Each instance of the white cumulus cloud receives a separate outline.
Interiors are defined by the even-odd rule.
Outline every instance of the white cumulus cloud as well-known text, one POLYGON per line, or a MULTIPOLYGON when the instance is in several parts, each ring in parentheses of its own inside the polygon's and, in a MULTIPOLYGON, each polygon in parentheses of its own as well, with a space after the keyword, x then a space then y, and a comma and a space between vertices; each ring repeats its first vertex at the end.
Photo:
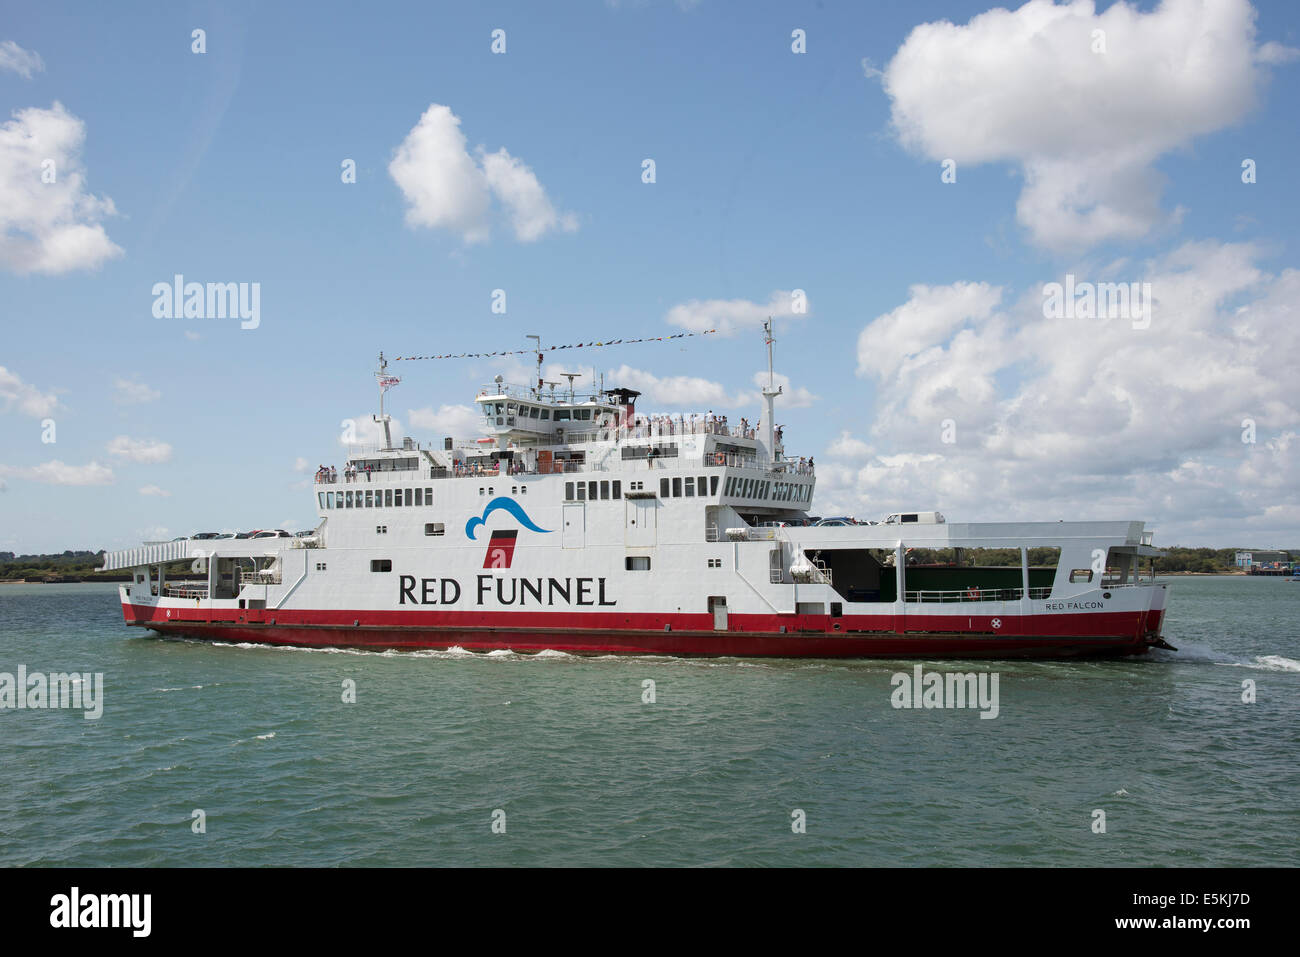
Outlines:
POLYGON ((806 296, 801 299, 802 290, 778 291, 772 293, 767 303, 758 303, 745 299, 722 300, 693 300, 671 307, 665 318, 669 324, 697 332, 716 330, 719 335, 731 336, 742 330, 761 328, 765 320, 770 317, 801 319, 807 314, 806 296))
POLYGON ((14 112, 14 118, 0 127, 0 264, 17 273, 62 273, 74 270, 95 268, 123 252, 108 236, 100 221, 117 213, 112 200, 88 193, 80 156, 86 135, 84 123, 56 102, 51 109, 28 108, 14 112))
POLYGON ((27 79, 31 79, 34 73, 44 71, 44 64, 41 57, 33 51, 25 50, 12 40, 6 40, 0 44, 0 72, 7 71, 13 72, 27 79))
POLYGON ((1247 0, 1165 0, 1148 13, 1121 1, 1098 13, 1091 0, 1059 4, 1046 0, 1032 0, 1015 10, 992 9, 961 25, 941 20, 915 27, 884 70, 883 85, 892 102, 892 123, 903 145, 932 160, 972 164, 1006 162, 1019 165, 1025 179, 1016 214, 1035 244, 1058 250, 1081 249, 1106 240, 1136 240, 1181 214, 1160 208, 1161 176, 1152 166, 1161 155, 1240 120, 1255 106, 1263 65, 1284 62, 1295 52, 1276 43, 1255 47, 1255 12, 1247 0))
POLYGON ((459 438, 469 438, 477 436, 481 428, 482 420, 474 408, 461 404, 444 404, 437 408, 409 409, 407 414, 412 427, 428 430, 438 435, 459 438))
POLYGON ((55 392, 43 392, 32 385, 23 381, 17 374, 0 365, 0 401, 5 412, 15 408, 23 414, 42 419, 52 414, 59 405, 55 392))
POLYGON ((8 475, 46 484, 73 486, 103 485, 112 483, 114 478, 112 470, 94 461, 82 466, 68 465, 58 459, 29 467, 0 466, 0 474, 8 475))
POLYGON ((574 214, 558 212, 530 167, 503 147, 490 154, 480 146, 472 156, 458 118, 447 105, 431 104, 397 149, 387 169, 408 203, 405 218, 408 226, 444 229, 459 234, 467 244, 483 242, 490 237, 493 195, 500 201, 518 241, 534 242, 552 230, 576 231, 578 224, 574 214))
MULTIPOLYGON (((1149 282, 1154 303, 1147 328, 1126 319, 1045 319, 1040 287, 1004 304, 1001 289, 981 283, 913 287, 909 301, 869 323, 859 337, 859 374, 878 386, 871 447, 844 434, 827 451, 844 459, 844 468, 824 471, 821 490, 842 509, 869 504, 877 510, 936 507, 966 519, 1136 518, 1170 525, 1188 541, 1228 537, 1241 529, 1262 528, 1300 503, 1300 405, 1291 386, 1300 339, 1294 304, 1300 296, 1300 269, 1270 274, 1257 264, 1261 253, 1251 245, 1191 242, 1131 270, 1127 280, 1149 282), (1242 442, 1252 422, 1257 442, 1242 442)), ((1283 536, 1300 533, 1294 524, 1274 530, 1283 536)))
POLYGON ((161 392, 146 385, 136 380, 127 380, 119 377, 114 379, 114 400, 120 404, 141 404, 158 400, 161 396, 161 392))
POLYGON ((698 412, 719 409, 732 409, 753 403, 757 396, 743 391, 733 393, 720 383, 700 377, 686 376, 658 376, 646 371, 623 365, 605 375, 607 381, 642 393, 638 408, 648 413, 659 409, 681 409, 698 412))
POLYGON ((167 490, 163 489, 156 485, 147 485, 138 489, 139 494, 146 496, 161 497, 170 497, 171 493, 167 490))
POLYGON ((156 440, 140 440, 121 435, 108 442, 108 450, 110 454, 130 461, 147 464, 158 464, 171 460, 172 448, 168 443, 156 440))

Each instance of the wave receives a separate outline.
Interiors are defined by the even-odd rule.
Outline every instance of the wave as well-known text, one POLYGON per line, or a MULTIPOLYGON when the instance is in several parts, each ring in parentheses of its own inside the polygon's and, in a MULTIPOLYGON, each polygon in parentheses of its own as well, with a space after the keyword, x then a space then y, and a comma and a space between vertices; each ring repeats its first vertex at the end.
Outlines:
POLYGON ((1229 666, 1250 668, 1256 670, 1283 672, 1300 673, 1300 662, 1280 655, 1267 655, 1265 656, 1255 656, 1253 661, 1218 662, 1229 666))

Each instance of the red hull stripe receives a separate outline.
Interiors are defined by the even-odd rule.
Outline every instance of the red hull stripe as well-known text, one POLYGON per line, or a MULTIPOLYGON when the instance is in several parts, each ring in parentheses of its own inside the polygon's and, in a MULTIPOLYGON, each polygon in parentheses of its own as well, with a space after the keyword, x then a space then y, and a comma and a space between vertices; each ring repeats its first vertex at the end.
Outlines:
POLYGON ((406 611, 237 610, 169 609, 124 605, 126 621, 170 634, 224 642, 247 642, 317 647, 393 648, 402 649, 462 647, 469 650, 561 651, 591 653, 793 657, 1060 657, 1137 654, 1147 647, 1146 615, 1141 612, 1002 618, 994 629, 990 617, 906 616, 904 633, 895 632, 894 615, 833 618, 823 616, 730 615, 726 632, 713 630, 711 615, 406 611))
MULTIPOLYGON (((436 609, 368 610, 264 610, 168 608, 123 604, 124 618, 129 623, 170 624, 185 622, 321 627, 356 626, 427 630, 460 629, 587 631, 663 631, 666 625, 675 631, 714 632, 711 614, 674 613, 445 611, 436 609)), ((727 631, 745 633, 823 633, 936 633, 1081 637, 1131 637, 1148 630, 1146 611, 1105 613, 1017 615, 905 615, 901 630, 893 614, 833 617, 826 615, 730 614, 727 631)))

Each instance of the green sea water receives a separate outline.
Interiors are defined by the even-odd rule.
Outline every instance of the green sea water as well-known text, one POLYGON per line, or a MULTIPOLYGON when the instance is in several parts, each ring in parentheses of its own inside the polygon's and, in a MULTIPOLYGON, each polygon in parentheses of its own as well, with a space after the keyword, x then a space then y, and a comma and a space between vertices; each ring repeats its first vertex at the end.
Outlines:
POLYGON ((378 653, 313 651, 168 640, 122 625, 114 587, 100 584, 0 586, 0 672, 102 672, 104 713, 95 721, 74 710, 0 709, 0 863, 7 866, 476 865, 1296 866, 1300 811, 1300 583, 1228 577, 1174 579, 1166 636, 1181 651, 1099 662, 923 662, 926 670, 997 673, 1000 711, 991 721, 972 709, 896 709, 891 675, 912 670, 913 662, 574 657, 562 654, 378 653), (355 683, 355 704, 342 700, 348 680, 355 683), (196 809, 207 829, 195 834, 196 809))

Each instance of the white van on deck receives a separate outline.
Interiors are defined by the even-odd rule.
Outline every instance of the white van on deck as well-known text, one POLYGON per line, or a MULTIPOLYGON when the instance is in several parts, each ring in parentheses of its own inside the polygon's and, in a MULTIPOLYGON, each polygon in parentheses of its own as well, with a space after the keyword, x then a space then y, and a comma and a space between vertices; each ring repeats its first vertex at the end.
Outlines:
POLYGON ((888 516, 884 521, 885 525, 898 524, 941 524, 946 522, 944 517, 939 511, 922 511, 918 512, 895 513, 888 516))

